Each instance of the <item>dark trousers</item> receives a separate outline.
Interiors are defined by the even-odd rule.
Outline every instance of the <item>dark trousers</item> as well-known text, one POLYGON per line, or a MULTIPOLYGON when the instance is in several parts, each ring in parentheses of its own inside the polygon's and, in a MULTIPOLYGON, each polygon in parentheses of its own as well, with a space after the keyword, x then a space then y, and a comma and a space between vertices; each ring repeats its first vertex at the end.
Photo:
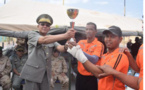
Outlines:
POLYGON ((76 90, 98 90, 98 82, 96 77, 94 76, 84 76, 78 73, 76 79, 76 90))

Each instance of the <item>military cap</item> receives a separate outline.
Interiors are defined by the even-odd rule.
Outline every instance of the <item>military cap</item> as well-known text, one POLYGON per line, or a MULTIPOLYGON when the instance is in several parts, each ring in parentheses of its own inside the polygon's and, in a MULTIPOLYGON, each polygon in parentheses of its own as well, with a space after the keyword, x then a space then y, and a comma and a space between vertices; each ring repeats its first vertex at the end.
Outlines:
POLYGON ((38 24, 42 22, 45 22, 50 23, 51 26, 53 24, 53 20, 51 16, 47 14, 42 14, 39 16, 38 17, 36 21, 38 24))
POLYGON ((122 32, 120 28, 116 26, 110 26, 108 29, 103 31, 103 34, 107 34, 108 32, 112 32, 111 33, 120 37, 122 37, 122 32))
POLYGON ((17 45, 15 50, 17 51, 21 50, 24 51, 24 47, 19 45, 17 45))
POLYGON ((3 47, 0 46, 0 51, 2 51, 3 47))

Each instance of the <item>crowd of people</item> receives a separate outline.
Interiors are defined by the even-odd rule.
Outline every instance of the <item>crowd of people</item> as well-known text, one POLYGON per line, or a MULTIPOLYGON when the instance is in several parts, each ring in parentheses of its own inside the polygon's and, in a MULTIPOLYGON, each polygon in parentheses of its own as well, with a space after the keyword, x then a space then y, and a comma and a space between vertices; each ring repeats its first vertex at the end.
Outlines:
POLYGON ((136 58, 137 54, 138 51, 140 46, 141 46, 142 42, 142 39, 139 39, 139 37, 135 37, 135 43, 132 43, 132 40, 130 39, 127 44, 127 47, 130 51, 133 57, 136 58))
POLYGON ((0 47, 0 83, 4 90, 8 90, 12 86, 16 90, 49 90, 54 89, 56 80, 59 80, 62 85, 62 90, 68 90, 68 86, 69 80, 67 76, 67 72, 68 68, 64 57, 60 56, 60 52, 67 52, 71 54, 78 62, 77 71, 78 69, 76 80, 75 90, 125 90, 125 84, 135 89, 143 90, 143 44, 138 43, 138 38, 135 39, 136 43, 132 45, 131 40, 127 45, 128 48, 120 48, 119 46, 122 40, 122 30, 117 26, 111 26, 106 30, 103 31, 104 40, 105 46, 96 38, 97 30, 97 25, 91 21, 86 24, 86 29, 85 31, 86 35, 86 39, 82 40, 78 42, 74 41, 70 41, 69 39, 75 36, 76 30, 73 28, 71 28, 62 34, 52 35, 48 35, 50 28, 53 23, 52 17, 47 14, 42 14, 36 19, 38 31, 34 31, 24 32, 26 31, 19 32, 13 31, 15 32, 9 32, 4 30, 0 30, 0 35, 7 36, 19 37, 18 42, 17 40, 17 45, 11 48, 11 53, 6 50, 2 51, 2 47, 0 47), (135 71, 140 73, 140 77, 136 77, 127 75, 128 70, 129 66, 135 71), (64 46, 57 42, 62 40, 67 40, 64 46), (104 47, 108 48, 105 54, 104 52, 104 47), (10 76, 11 71, 13 73, 12 80, 10 76), (25 82, 24 86, 21 84, 24 80, 25 82), (138 50, 134 51, 137 46, 138 50), (24 40, 19 38, 26 38, 24 40))

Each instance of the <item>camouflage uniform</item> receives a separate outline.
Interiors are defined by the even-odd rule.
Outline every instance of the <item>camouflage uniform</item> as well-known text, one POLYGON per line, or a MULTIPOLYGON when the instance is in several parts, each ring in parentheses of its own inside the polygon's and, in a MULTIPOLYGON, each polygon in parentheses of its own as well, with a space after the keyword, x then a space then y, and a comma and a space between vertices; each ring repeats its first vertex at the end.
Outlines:
POLYGON ((66 74, 68 70, 67 65, 65 59, 61 56, 56 57, 52 56, 52 63, 51 61, 52 67, 52 74, 51 83, 51 87, 54 87, 54 84, 57 79, 59 80, 62 85, 62 89, 64 90, 68 90, 68 84, 69 80, 67 76, 66 75, 66 74), (62 73, 66 73, 65 74, 63 77, 62 73))
POLYGON ((21 38, 17 38, 17 42, 16 40, 17 45, 25 45, 25 39, 21 38))
POLYGON ((9 57, 3 56, 1 57, 0 58, 0 74, 2 74, 2 77, 0 79, 0 83, 2 86, 3 90, 9 90, 11 86, 10 72, 11 72, 12 67, 9 59, 7 58, 9 57))

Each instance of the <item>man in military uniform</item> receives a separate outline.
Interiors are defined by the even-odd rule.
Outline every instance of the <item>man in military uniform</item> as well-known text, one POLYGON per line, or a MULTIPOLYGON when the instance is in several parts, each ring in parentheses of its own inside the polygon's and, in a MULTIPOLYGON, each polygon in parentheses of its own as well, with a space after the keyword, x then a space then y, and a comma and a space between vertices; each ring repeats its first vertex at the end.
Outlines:
POLYGON ((15 90, 22 90, 21 86, 20 88, 21 84, 21 83, 23 79, 19 77, 23 67, 28 57, 28 55, 26 54, 24 54, 24 50, 25 50, 23 46, 18 45, 15 50, 15 54, 10 57, 10 59, 12 63, 13 69, 12 67, 13 71, 12 69, 13 72, 12 85, 15 90))
POLYGON ((65 52, 64 45, 60 45, 57 41, 68 39, 69 39, 75 35, 75 30, 71 28, 65 33, 57 35, 47 35, 50 29, 50 27, 53 23, 53 19, 49 15, 45 14, 43 14, 39 16, 36 21, 37 21, 38 24, 37 27, 39 31, 40 32, 33 31, 29 32, 28 35, 28 58, 21 72, 20 78, 21 76, 26 82, 24 86, 24 90, 49 90, 50 86, 51 74, 51 58, 53 47, 55 47, 58 51, 65 52))
POLYGON ((55 50, 54 51, 52 57, 52 63, 51 61, 52 67, 52 74, 51 83, 51 87, 54 88, 54 84, 56 81, 58 79, 62 85, 62 90, 68 90, 68 84, 69 80, 67 76, 66 75, 66 74, 68 70, 66 62, 64 58, 65 57, 63 57, 59 55, 61 53, 59 51, 55 50))
POLYGON ((18 44, 10 47, 7 47, 7 48, 3 50, 3 55, 7 56, 8 57, 9 57, 15 54, 15 47, 16 49, 17 45, 20 45, 24 47, 25 47, 25 52, 27 52, 26 44, 25 39, 19 38, 17 38, 16 44, 18 44))
POLYGON ((4 56, 2 53, 2 48, 0 45, 0 83, 2 86, 3 90, 9 90, 11 86, 10 72, 11 72, 12 67, 9 59, 7 58, 9 57, 4 56))

